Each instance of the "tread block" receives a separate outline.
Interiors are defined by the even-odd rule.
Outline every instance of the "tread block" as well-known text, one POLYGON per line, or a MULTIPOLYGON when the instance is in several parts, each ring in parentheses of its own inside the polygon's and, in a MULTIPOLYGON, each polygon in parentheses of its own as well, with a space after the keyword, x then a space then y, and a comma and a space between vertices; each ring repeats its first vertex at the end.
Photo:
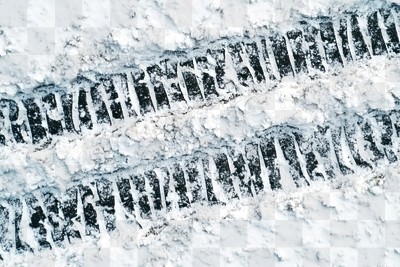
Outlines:
POLYGON ((100 124, 106 123, 111 125, 111 120, 109 115, 107 109, 105 102, 102 99, 101 93, 98 87, 102 84, 98 83, 97 84, 92 87, 91 87, 90 91, 94 108, 96 113, 97 119, 97 123, 100 124))
POLYGON ((320 23, 320 29, 322 42, 324 43, 324 48, 326 56, 327 63, 333 65, 338 65, 342 66, 343 62, 339 51, 335 35, 333 24, 331 21, 325 21, 320 23))
POLYGON ((150 80, 153 86, 155 92, 158 110, 159 109, 165 108, 163 107, 169 108, 170 106, 167 94, 164 88, 164 86, 161 80, 162 75, 162 71, 161 67, 157 65, 154 65, 147 68, 147 72, 150 76, 150 80))
POLYGON ((280 181, 281 177, 277 159, 277 155, 274 142, 274 138, 270 136, 266 136, 260 143, 260 147, 265 166, 267 168, 270 185, 272 190, 281 189, 282 187, 280 181))
POLYGON ((343 55, 345 60, 347 61, 351 61, 352 59, 352 55, 350 50, 349 41, 349 37, 347 31, 347 19, 345 18, 341 19, 340 18, 339 35, 341 39, 343 55))
POLYGON ((56 99, 54 94, 50 93, 42 98, 43 103, 45 103, 46 113, 46 118, 48 126, 49 133, 53 135, 61 135, 63 131, 63 129, 61 120, 58 120, 54 118, 53 113, 57 113, 56 116, 58 116, 58 113, 56 99))
POLYGON ((205 183, 206 187, 207 197, 208 202, 212 204, 218 202, 218 200, 215 195, 213 187, 212 182, 210 167, 210 163, 208 158, 203 158, 202 161, 203 166, 205 183))
POLYGON ((276 78, 273 72, 271 61, 270 57, 267 50, 266 40, 264 39, 262 39, 261 42, 261 49, 265 64, 266 70, 267 74, 268 72, 268 77, 270 81, 276 80, 276 78))
POLYGON ((243 54, 242 48, 240 43, 236 43, 234 44, 229 44, 227 47, 227 49, 229 53, 231 56, 232 60, 235 65, 237 65, 243 62, 243 60, 241 54, 243 54))
POLYGON ((385 146, 391 146, 392 144, 392 136, 393 132, 392 127, 392 122, 389 115, 381 112, 374 114, 374 117, 377 122, 380 129, 382 129, 381 134, 381 144, 385 146))
POLYGON ((145 75, 144 71, 140 70, 134 73, 131 73, 137 97, 138 97, 140 108, 140 113, 143 115, 149 112, 154 112, 154 107, 151 98, 149 89, 144 81, 145 75))
POLYGON ((73 99, 72 94, 62 94, 61 97, 61 101, 62 103, 65 126, 65 127, 68 132, 72 132, 76 131, 73 121, 73 116, 72 112, 73 108, 73 99))
POLYGON ((198 68, 202 73, 201 77, 204 89, 204 95, 207 100, 214 98, 219 96, 219 95, 216 88, 216 83, 214 77, 210 74, 211 70, 213 67, 209 62, 207 58, 208 57, 203 56, 201 57, 197 57, 195 58, 196 62, 198 68))
POLYGON ((81 222, 81 218, 80 216, 78 217, 77 209, 78 199, 78 192, 76 188, 69 188, 66 192, 66 198, 62 204, 61 206, 62 212, 64 216, 65 221, 64 230, 70 243, 73 243, 75 239, 81 239, 81 235, 79 231, 75 229, 74 224, 76 222, 81 222))
POLYGON ((155 85, 154 88, 157 104, 158 109, 166 108, 170 108, 169 101, 166 93, 162 84, 157 84, 159 85, 155 85))
POLYGON ((151 210, 148 197, 146 193, 145 183, 145 179, 143 175, 139 174, 132 177, 131 177, 133 185, 135 186, 135 190, 137 191, 138 199, 138 203, 141 216, 144 220, 150 218, 151 212, 151 210))
POLYGON ((346 140, 353 158, 357 166, 363 167, 364 168, 368 168, 372 169, 372 166, 365 160, 361 157, 360 152, 360 151, 356 136, 356 126, 351 122, 346 122, 344 128, 344 132, 346 140))
POLYGON ((97 193, 99 197, 99 201, 95 204, 102 207, 102 209, 107 231, 110 232, 116 229, 115 205, 115 198, 113 194, 112 182, 104 178, 103 178, 96 181, 96 185, 97 193))
POLYGON ((380 14, 382 15, 385 28, 389 39, 387 44, 387 48, 392 52, 398 54, 396 53, 400 53, 400 44, 393 15, 390 9, 380 9, 380 14))
POLYGON ((239 79, 239 82, 242 86, 249 87, 249 83, 253 81, 250 70, 246 67, 243 67, 237 71, 237 75, 239 79))
POLYGON ((221 49, 212 50, 208 49, 207 51, 207 55, 208 55, 212 58, 213 58, 216 63, 215 68, 216 78, 215 76, 218 85, 220 89, 224 89, 225 87, 225 82, 224 78, 225 74, 225 66, 226 62, 225 55, 225 49, 221 48, 221 49))
POLYGON ((189 99, 192 100, 201 100, 202 98, 201 91, 199 86, 197 82, 196 76, 193 73, 189 72, 182 72, 183 78, 185 82, 186 87, 188 92, 189 99))
MULTIPOLYGON (((5 118, 1 110, 0 111, 0 133, 4 128, 4 120, 5 118)), ((0 135, 0 144, 5 145, 5 136, 1 134, 0 135)))
POLYGON ((284 158, 288 161, 290 168, 289 166, 289 171, 297 187, 299 187, 304 184, 309 186, 309 183, 305 178, 300 165, 299 159, 296 152, 295 146, 294 139, 291 135, 287 134, 283 134, 281 133, 278 138, 278 141, 280 145, 283 152, 284 158))
POLYGON ((381 55, 387 52, 385 43, 382 34, 382 32, 379 26, 378 21, 378 12, 376 11, 371 14, 368 15, 367 19, 367 23, 368 31, 371 37, 371 43, 372 47, 373 55, 381 55))
POLYGON ((51 193, 47 192, 43 194, 44 200, 43 202, 46 209, 47 214, 48 214, 47 218, 52 227, 51 234, 53 242, 58 246, 60 247, 63 245, 61 245, 64 240, 65 234, 63 227, 64 226, 64 222, 59 215, 61 210, 61 205, 60 201, 56 199, 54 195, 51 193))
POLYGON ((375 113, 374 117, 378 125, 379 129, 381 129, 380 134, 381 139, 380 142, 384 147, 384 152, 389 162, 393 162, 397 161, 397 158, 392 148, 393 143, 392 142, 393 129, 392 126, 392 121, 389 115, 382 112, 380 112, 376 114, 375 113))
POLYGON ((202 192, 202 186, 200 174, 197 164, 197 163, 199 159, 198 158, 194 158, 194 159, 187 161, 185 165, 187 175, 189 184, 190 184, 190 190, 192 194, 193 198, 192 202, 194 203, 203 201, 204 200, 202 192))
POLYGON ((179 165, 180 164, 175 164, 174 163, 172 176, 174 181, 174 186, 175 190, 179 197, 178 204, 179 208, 183 208, 188 207, 190 206, 190 202, 187 193, 186 183, 183 170, 182 169, 179 165))
POLYGON ((116 181, 117 187, 119 192, 119 196, 122 204, 124 208, 128 211, 128 213, 133 215, 135 210, 134 208, 134 204, 133 197, 131 193, 131 188, 130 184, 129 179, 122 178, 118 178, 116 181))
POLYGON ((17 143, 25 143, 25 141, 22 134, 22 130, 26 128, 24 123, 18 123, 19 115, 20 117, 18 103, 13 100, 4 100, 8 103, 9 109, 9 118, 11 123, 11 127, 12 133, 14 138, 17 143))
POLYGON ((354 171, 345 165, 344 161, 343 148, 341 145, 342 132, 342 128, 331 128, 331 132, 332 142, 336 157, 338 164, 340 170, 343 175, 346 175, 354 173, 354 171))
MULTIPOLYGON (((115 87, 115 80, 113 79, 119 79, 119 82, 122 87, 127 86, 126 80, 124 80, 124 75, 118 74, 116 74, 116 75, 108 77, 102 77, 98 80, 103 84, 105 92, 108 97, 108 102, 109 100, 110 106, 111 114, 114 119, 122 119, 124 118, 121 104, 119 100, 119 96, 117 91, 115 87)), ((129 101, 130 103, 130 98, 129 101)))
MULTIPOLYGON (((241 194, 241 196, 245 197, 249 197, 253 196, 252 189, 251 191, 251 186, 252 180, 248 177, 247 172, 245 167, 246 163, 244 159, 242 154, 237 154, 233 152, 235 151, 231 151, 230 155, 232 159, 235 170, 232 174, 235 178, 236 177, 239 182, 239 187, 241 194)), ((257 194, 262 190, 263 186, 262 182, 260 186, 260 184, 255 185, 256 189, 255 190, 257 194)), ((259 174, 256 166, 254 169, 254 173, 250 174, 255 176, 255 177, 261 173, 261 170, 259 174)), ((255 180, 252 176, 253 180, 253 184, 258 177, 255 180)))
POLYGON ((287 36, 291 47, 293 52, 294 61, 295 67, 295 71, 297 74, 301 72, 304 73, 308 73, 308 70, 306 62, 306 56, 304 51, 303 50, 303 39, 302 32, 299 30, 295 30, 287 32, 287 36))
POLYGON ((256 80, 260 83, 266 80, 265 79, 265 78, 263 70, 260 63, 259 54, 259 50, 256 43, 254 42, 250 43, 248 43, 244 46, 246 46, 246 50, 249 58, 249 61, 250 65, 254 71, 256 80))
POLYGON ((331 152, 330 140, 328 139, 326 135, 329 128, 330 127, 324 126, 318 126, 314 134, 313 150, 317 152, 321 156, 321 160, 325 170, 326 178, 331 179, 335 177, 335 168, 333 164, 333 161, 330 156, 331 152))
POLYGON ((376 163, 376 162, 384 157, 384 155, 378 148, 373 136, 373 133, 371 124, 366 120, 362 118, 360 118, 357 122, 361 129, 365 143, 364 147, 367 151, 371 151, 373 156, 372 160, 376 163))
POLYGON ((10 211, 6 208, 1 205, 0 206, 0 244, 1 248, 3 251, 8 252, 12 249, 13 245, 13 241, 10 237, 11 233, 9 232, 10 216, 10 211))
POLYGON ((319 179, 323 177, 323 175, 317 170, 319 162, 318 161, 315 154, 312 149, 312 138, 307 138, 299 133, 295 132, 294 131, 294 136, 299 148, 300 153, 304 156, 306 165, 306 169, 308 174, 311 179, 311 180, 315 180, 319 179))
POLYGON ((171 85, 171 89, 173 96, 174 102, 186 102, 185 98, 184 97, 181 89, 179 83, 172 83, 171 85))
MULTIPOLYGON (((250 171, 251 177, 249 182, 249 186, 250 186, 250 182, 252 182, 254 186, 255 192, 258 196, 264 188, 264 186, 262 181, 261 172, 261 166, 260 157, 258 151, 258 144, 254 143, 250 143, 245 146, 245 156, 248 162, 248 166, 250 171)), ((237 171, 240 170, 243 172, 242 176, 240 180, 242 181, 244 177, 245 171, 244 167, 239 166, 245 162, 244 161, 242 156, 241 154, 234 160, 234 164, 237 171), (236 166, 238 163, 240 165, 238 166, 236 166)), ((247 189, 250 190, 250 187, 247 189)))
POLYGON ((215 155, 214 160, 217 168, 218 174, 217 181, 222 187, 225 194, 228 199, 237 198, 238 198, 238 196, 234 188, 233 181, 231 173, 229 166, 228 159, 226 155, 222 153, 215 155))
POLYGON ((183 79, 185 83, 188 94, 189 99, 192 100, 199 100, 203 99, 200 87, 197 80, 196 75, 192 72, 194 69, 194 65, 193 60, 189 60, 184 62, 179 63, 183 67, 182 69, 182 73, 183 79))
POLYGON ((307 52, 306 50, 306 55, 309 59, 311 64, 311 67, 316 70, 323 72, 325 72, 325 68, 323 65, 322 60, 318 46, 316 38, 319 33, 318 29, 313 26, 309 25, 308 23, 304 21, 300 23, 303 24, 304 32, 304 37, 305 41, 308 45, 307 52))
POLYGON ((83 212, 85 224, 85 229, 86 235, 94 235, 100 231, 99 226, 97 222, 97 214, 92 203, 88 201, 89 198, 93 198, 94 197, 93 192, 89 186, 84 185, 80 185, 79 188, 81 199, 83 206, 83 212))
POLYGON ((397 137, 400 137, 400 110, 391 110, 390 113, 391 118, 393 123, 394 129, 397 137))
POLYGON ((163 179, 163 187, 162 189, 164 193, 166 210, 169 211, 171 208, 171 201, 169 197, 170 189, 170 174, 168 169, 166 168, 161 168, 161 177, 159 177, 163 179))
POLYGON ((272 44, 272 48, 279 71, 281 77, 292 75, 293 75, 293 72, 289 56, 285 39, 283 36, 276 35, 272 37, 270 37, 270 40, 272 44))
POLYGON ((153 201, 154 209, 156 210, 160 210, 162 209, 162 205, 161 192, 160 183, 155 172, 153 171, 149 171, 144 173, 145 176, 149 182, 150 188, 151 186, 151 191, 150 195, 153 201))
POLYGON ((116 75, 113 76, 113 83, 114 87, 119 88, 122 95, 119 96, 120 102, 120 104, 123 100, 127 109, 128 117, 132 117, 137 116, 132 104, 131 94, 130 94, 128 82, 128 76, 125 72, 120 74, 116 75))
POLYGON ((246 67, 243 63, 242 55, 243 53, 242 48, 240 43, 235 43, 237 44, 229 44, 227 48, 228 51, 231 56, 235 70, 236 70, 238 79, 240 84, 247 87, 249 86, 249 84, 253 82, 253 78, 250 71, 247 66, 246 67))
POLYGON ((168 80, 171 80, 168 86, 169 86, 167 94, 169 95, 172 102, 185 102, 185 99, 183 95, 182 90, 177 80, 178 78, 177 70, 177 66, 178 66, 176 62, 171 62, 171 61, 167 59, 160 62, 160 66, 162 71, 162 75, 166 77, 167 77, 168 80))
POLYGON ((13 222, 15 234, 15 244, 16 252, 19 253, 28 252, 32 252, 33 254, 33 249, 24 241, 21 238, 21 224, 23 209, 22 203, 20 199, 18 198, 9 198, 8 201, 9 205, 13 208, 14 212, 14 222, 13 222))
POLYGON ((309 184, 308 182, 305 178, 301 169, 300 163, 296 151, 294 140, 292 136, 285 134, 280 134, 278 138, 279 145, 281 146, 283 153, 283 155, 288 162, 289 162, 289 171, 297 187, 298 187, 302 184, 310 185, 309 184))
POLYGON ((203 73, 202 78, 202 80, 204 88, 204 94, 206 99, 208 100, 219 96, 219 95, 216 90, 214 78, 210 75, 207 73, 203 73))
POLYGON ((358 16, 354 14, 350 17, 352 40, 355 50, 356 59, 360 59, 364 58, 368 59, 371 58, 369 51, 361 32, 358 21, 358 16))
POLYGON ((80 89, 79 91, 78 100, 78 109, 80 122, 80 126, 81 128, 84 127, 88 129, 93 129, 93 124, 91 116, 89 112, 89 109, 87 99, 87 94, 85 90, 84 89, 80 89))
POLYGON ((48 249, 52 249, 52 247, 49 242, 46 241, 47 231, 45 227, 44 226, 44 222, 46 218, 43 211, 42 207, 38 204, 38 200, 31 194, 29 194, 25 196, 25 201, 28 207, 29 212, 31 217, 31 222, 30 220, 29 226, 33 228, 34 235, 39 244, 40 248, 39 250, 48 249))
POLYGON ((66 191, 67 200, 63 203, 62 208, 63 213, 65 218, 73 220, 71 219, 77 218, 77 192, 76 188, 71 188, 66 191))
POLYGON ((21 102, 23 102, 27 112, 27 116, 31 131, 32 137, 32 142, 35 144, 39 143, 42 140, 46 138, 46 130, 42 125, 42 118, 41 111, 39 107, 35 102, 34 98, 27 98, 29 99, 25 99, 21 102))

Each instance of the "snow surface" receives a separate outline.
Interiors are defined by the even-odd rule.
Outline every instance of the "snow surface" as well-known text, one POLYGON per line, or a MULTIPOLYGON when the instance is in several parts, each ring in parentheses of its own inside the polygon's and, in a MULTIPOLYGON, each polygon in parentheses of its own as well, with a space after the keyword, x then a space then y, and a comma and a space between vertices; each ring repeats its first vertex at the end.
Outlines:
MULTIPOLYGON (((6 266, 269 266, 359 266, 400 266, 399 182, 399 166, 382 164, 373 173, 359 172, 351 176, 339 177, 337 181, 316 183, 307 188, 265 193, 262 197, 230 203, 224 207, 194 206, 190 212, 178 212, 153 222, 142 222, 143 230, 123 221, 118 222, 118 231, 111 237, 104 235, 98 240, 85 239, 79 244, 38 254, 4 255, 6 266)), ((385 1, 349 0, 259 1, 220 0, 190 1, 185 0, 121 1, 36 1, 18 0, 11 3, 0 2, 0 10, 11 10, 0 15, 0 51, 0 93, 6 96, 29 92, 36 86, 45 83, 67 84, 79 72, 117 72, 121 67, 142 66, 163 54, 165 50, 187 49, 221 38, 255 34, 265 26, 276 27, 283 31, 298 21, 301 16, 333 15, 344 10, 378 8, 385 1)), ((31 147, 22 145, 2 148, 0 155, 0 196, 16 195, 47 185, 65 189, 72 179, 88 179, 89 175, 111 171, 123 167, 139 166, 145 160, 157 160, 161 156, 167 159, 189 154, 197 150, 210 151, 224 144, 239 144, 259 131, 275 124, 286 122, 296 125, 324 122, 348 111, 366 112, 368 108, 391 109, 394 104, 390 94, 400 95, 399 58, 388 59, 376 57, 367 62, 356 62, 317 80, 301 77, 283 81, 272 92, 249 92, 227 103, 217 103, 205 108, 179 112, 148 118, 138 122, 125 122, 112 129, 103 129, 85 133, 85 137, 71 136, 62 137, 50 147, 38 151, 31 147)))

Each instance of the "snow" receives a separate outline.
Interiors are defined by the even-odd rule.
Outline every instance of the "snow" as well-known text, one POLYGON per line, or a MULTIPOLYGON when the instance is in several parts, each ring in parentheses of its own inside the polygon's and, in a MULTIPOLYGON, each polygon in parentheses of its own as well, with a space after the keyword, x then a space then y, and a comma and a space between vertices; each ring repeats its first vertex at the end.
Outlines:
MULTIPOLYGON (((98 241, 85 237, 82 243, 35 254, 3 255, 5 266, 165 266, 268 266, 273 263, 277 266, 372 266, 380 265, 397 266, 400 261, 398 211, 400 207, 398 188, 399 166, 382 163, 376 171, 360 172, 332 181, 315 183, 306 188, 273 192, 269 191, 257 198, 232 202, 224 206, 193 206, 190 211, 175 212, 153 221, 143 221, 141 230, 133 223, 118 221, 117 232, 111 236, 102 235, 98 241)), ((290 29, 301 17, 335 13, 356 8, 362 11, 379 7, 385 1, 349 0, 324 1, 319 0, 277 1, 238 0, 174 1, 123 1, 116 3, 105 1, 67 1, 30 1, 24 8, 25 1, 18 1, 3 10, 14 10, 15 18, 6 13, 0 20, 0 53, 0 93, 8 97, 22 92, 29 93, 35 86, 45 83, 67 84, 80 72, 116 72, 122 67, 144 66, 166 50, 187 49, 224 37, 251 36, 264 31, 265 26, 281 30, 290 29)), ((321 123, 348 112, 364 113, 370 108, 389 110, 394 106, 392 94, 399 96, 399 58, 375 57, 367 62, 350 63, 342 70, 331 70, 330 74, 315 80, 300 76, 280 83, 272 91, 248 92, 227 103, 215 103, 207 107, 184 110, 122 123, 111 129, 106 128, 86 133, 82 136, 63 136, 49 147, 38 151, 28 145, 3 147, 0 153, 0 196, 19 195, 44 186, 52 186, 64 189, 75 180, 88 180, 93 175, 110 172, 122 168, 142 167, 144 160, 151 162, 176 158, 199 150, 212 151, 224 144, 241 144, 263 129, 281 123, 300 125, 321 123)), ((33 236, 28 241, 34 243, 33 236)))
POLYGON ((93 244, 90 240, 61 249, 57 248, 50 252, 44 252, 39 255, 26 254, 13 258, 13 264, 30 264, 34 266, 42 262, 54 263, 58 266, 79 266, 84 263, 106 266, 110 263, 125 266, 191 266, 193 257, 193 266, 200 266, 203 261, 207 266, 224 265, 241 266, 258 262, 274 262, 278 266, 347 266, 364 263, 363 253, 368 252, 367 256, 378 255, 382 257, 373 257, 367 262, 373 266, 384 259, 386 266, 396 266, 400 256, 396 247, 398 243, 398 220, 392 217, 395 212, 386 210, 399 201, 392 198, 395 193, 391 190, 389 184, 393 182, 389 173, 398 171, 398 166, 388 167, 382 167, 381 172, 389 174, 384 177, 366 174, 342 177, 335 186, 326 182, 317 183, 309 187, 288 192, 274 192, 255 199, 230 203, 225 206, 200 206, 193 209, 191 215, 186 218, 151 222, 142 229, 135 229, 134 225, 125 225, 119 221, 118 232, 113 236, 93 244), (149 232, 151 226, 156 228, 156 234, 149 232))

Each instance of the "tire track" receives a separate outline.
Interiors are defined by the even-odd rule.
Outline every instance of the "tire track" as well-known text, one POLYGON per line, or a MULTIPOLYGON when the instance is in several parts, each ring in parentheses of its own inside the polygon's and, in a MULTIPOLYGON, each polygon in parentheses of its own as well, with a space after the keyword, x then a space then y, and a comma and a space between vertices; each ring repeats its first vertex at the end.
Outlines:
POLYGON ((289 190, 309 185, 315 181, 324 180, 328 181, 362 170, 372 170, 383 161, 390 163, 397 162, 399 156, 400 124, 400 103, 397 102, 399 109, 388 111, 372 110, 366 114, 346 114, 334 121, 320 125, 293 126, 285 124, 270 127, 238 146, 232 147, 224 147, 214 152, 206 153, 199 151, 183 158, 174 158, 159 162, 143 162, 143 165, 132 169, 120 169, 115 172, 91 177, 77 176, 66 191, 62 192, 55 188, 42 188, 21 197, 15 197, 1 200, 0 205, 2 228, 0 228, 1 246, 3 253, 14 251, 18 253, 32 251, 50 249, 54 246, 64 246, 86 236, 98 238, 100 234, 111 234, 117 230, 117 221, 124 220, 132 221, 155 220, 163 218, 170 212, 181 210, 190 211, 193 205, 219 205, 233 201, 257 196, 273 190, 289 190), (22 232, 32 231, 36 242, 33 246, 22 239, 22 232), (29 224, 22 228, 21 218, 25 212, 29 219, 29 224), (123 216, 116 213, 116 204, 123 208, 123 216), (16 230, 8 231, 13 226, 16 230))
POLYGON ((399 6, 393 3, 391 6, 372 12, 364 17, 354 13, 346 14, 334 19, 327 17, 310 18, 299 22, 299 27, 285 33, 270 32, 268 37, 260 36, 231 43, 225 41, 215 44, 188 58, 178 56, 179 60, 163 59, 152 65, 115 74, 82 74, 72 81, 68 88, 61 88, 56 85, 46 85, 35 89, 35 95, 22 94, 12 99, 0 99, 0 144, 26 143, 40 146, 65 133, 82 133, 83 129, 97 130, 104 125, 114 125, 121 121, 133 122, 144 119, 148 116, 161 116, 168 111, 173 113, 218 102, 224 102, 253 90, 268 90, 273 88, 275 84, 285 78, 304 74, 316 79, 332 69, 345 67, 346 62, 354 60, 368 60, 373 56, 386 55, 390 57, 400 52, 397 21, 399 6), (367 28, 363 29, 359 26, 362 19, 367 20, 367 28))
MULTIPOLYGON (((141 220, 156 220, 175 210, 189 210, 198 203, 206 205, 222 205, 236 199, 255 197, 271 190, 287 190, 308 185, 318 180, 331 180, 338 176, 351 174, 361 169, 373 169, 382 161, 392 163, 398 160, 398 141, 400 137, 400 103, 396 102, 399 109, 389 111, 373 110, 365 114, 346 114, 325 124, 300 126, 283 124, 268 128, 238 146, 220 148, 208 153, 200 151, 184 157, 167 159, 163 162, 149 161, 136 168, 121 169, 95 177, 75 177, 66 193, 54 188, 42 188, 21 196, 0 200, 0 249, 2 254, 32 252, 66 246, 87 237, 99 238, 99 234, 112 233, 118 229, 118 220, 134 221, 140 224, 141 220), (34 240, 26 240, 25 234, 31 230, 34 240), (118 206, 122 207, 123 216, 117 213, 118 206), (28 224, 22 217, 29 217, 28 224)), ((112 125, 132 117, 138 118, 165 109, 174 109, 174 105, 197 103, 220 101, 224 96, 235 97, 258 84, 304 73, 313 77, 352 60, 369 59, 373 56, 385 54, 391 56, 399 52, 399 42, 395 20, 397 5, 390 9, 383 9, 367 15, 368 32, 362 32, 357 15, 351 14, 340 20, 338 28, 329 18, 318 18, 318 27, 306 22, 301 22, 302 28, 291 31, 284 36, 277 34, 248 43, 244 42, 235 43, 217 50, 208 50, 206 56, 175 63, 165 60, 144 70, 114 75, 98 75, 93 79, 78 77, 71 83, 71 90, 65 90, 52 86, 41 88, 35 96, 20 95, 17 99, 1 99, 0 120, 2 124, 0 140, 5 146, 11 143, 29 143, 40 145, 65 132, 79 133, 85 128, 94 131, 99 124, 112 125), (226 77, 232 68, 235 74, 235 86, 229 86, 226 77), (368 34, 371 38, 370 42, 364 39, 368 34)))

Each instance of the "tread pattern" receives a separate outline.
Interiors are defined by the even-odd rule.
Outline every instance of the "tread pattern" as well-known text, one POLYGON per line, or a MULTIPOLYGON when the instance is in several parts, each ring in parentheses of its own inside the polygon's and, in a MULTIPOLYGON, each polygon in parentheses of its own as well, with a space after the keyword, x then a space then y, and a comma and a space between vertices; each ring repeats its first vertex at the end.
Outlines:
MULTIPOLYGON (((363 115, 353 114, 339 119, 340 125, 331 123, 298 127, 284 124, 270 127, 244 143, 239 147, 224 147, 212 153, 197 152, 184 158, 142 166, 134 169, 122 170, 96 178, 74 183, 65 191, 46 188, 37 190, 18 198, 0 199, 0 253, 13 253, 32 252, 64 246, 88 236, 97 237, 103 230, 111 234, 117 230, 117 220, 154 220, 173 210, 189 210, 195 205, 223 204, 233 200, 257 196, 268 190, 285 189, 289 179, 294 187, 309 186, 313 181, 334 179, 337 174, 346 175, 353 173, 358 169, 371 169, 383 160, 394 162, 398 160, 399 152, 395 148, 400 138, 400 102, 397 109, 389 111, 373 110, 363 115), (27 244, 22 231, 32 231, 36 244, 27 244), (115 211, 118 204, 124 209, 124 217, 120 219, 115 211), (28 228, 22 230, 23 216, 29 216, 28 228)), ((350 47, 354 47, 355 59, 367 59, 371 56, 358 23, 358 16, 353 14, 340 21, 338 30, 328 18, 320 18, 319 28, 302 21, 302 28, 288 32, 285 36, 277 34, 257 42, 237 43, 217 50, 207 50, 207 55, 177 63, 166 60, 140 71, 124 74, 97 77, 95 82, 79 76, 72 84, 73 91, 68 93, 53 86, 43 88, 39 97, 23 97, 17 100, 0 99, 0 144, 28 142, 37 144, 63 132, 80 132, 82 128, 92 129, 98 124, 112 124, 128 117, 143 115, 170 107, 176 102, 203 101, 216 98, 228 87, 224 77, 229 58, 234 64, 239 83, 244 87, 290 75, 315 71, 323 72, 329 67, 324 64, 339 65, 353 59, 350 47), (273 64, 278 65, 278 72, 274 73, 273 64), (343 40, 337 43, 336 36, 343 40)), ((376 39, 371 43, 373 56, 388 53, 398 53, 400 49, 393 10, 383 9, 368 15, 368 35, 376 39), (379 29, 378 19, 382 19, 386 29, 379 29)))
POLYGON ((277 81, 286 76, 295 76, 303 73, 314 77, 319 73, 326 72, 330 67, 343 66, 345 61, 367 59, 373 56, 400 53, 400 45, 396 22, 398 5, 393 5, 370 13, 365 16, 367 23, 366 29, 360 29, 360 17, 357 13, 344 14, 335 21, 329 17, 322 17, 301 21, 298 28, 289 31, 285 34, 274 32, 268 37, 259 36, 251 40, 246 40, 206 50, 204 54, 175 61, 164 59, 148 67, 110 75, 97 74, 90 79, 81 75, 71 82, 70 89, 63 89, 53 85, 42 86, 34 90, 39 93, 34 96, 23 95, 13 99, 0 99, 0 144, 23 143, 42 144, 66 132, 79 132, 83 129, 93 129, 102 124, 113 125, 119 121, 165 110, 182 108, 182 102, 187 107, 194 104, 201 105, 238 96, 248 89, 254 88, 254 84, 277 81), (233 69, 238 76, 233 81, 225 75, 229 69, 233 69), (227 86, 231 81, 235 86, 227 86))
POLYGON ((399 109, 387 111, 373 110, 364 115, 353 114, 340 119, 341 125, 329 123, 322 125, 296 127, 285 124, 270 127, 244 143, 241 147, 229 148, 224 147, 217 153, 210 153, 197 152, 183 159, 149 164, 145 163, 132 170, 122 170, 91 180, 75 183, 65 192, 46 189, 39 189, 20 198, 0 199, 0 249, 5 253, 13 251, 14 246, 16 252, 32 252, 37 249, 42 250, 73 243, 85 236, 97 237, 102 230, 110 234, 117 230, 116 220, 154 220, 172 210, 183 209, 191 209, 192 205, 204 205, 223 204, 236 199, 242 199, 262 194, 266 191, 286 189, 287 179, 283 183, 283 169, 287 168, 293 187, 307 186, 318 180, 332 180, 338 175, 347 175, 363 169, 369 170, 383 160, 390 163, 397 162, 400 152, 395 149, 400 141, 400 105, 399 109), (29 230, 33 232, 36 244, 28 244, 22 237, 21 219, 26 209, 29 220, 29 230), (116 202, 120 204, 126 215, 120 219, 116 213, 116 202), (9 231, 11 225, 15 231, 9 231))

